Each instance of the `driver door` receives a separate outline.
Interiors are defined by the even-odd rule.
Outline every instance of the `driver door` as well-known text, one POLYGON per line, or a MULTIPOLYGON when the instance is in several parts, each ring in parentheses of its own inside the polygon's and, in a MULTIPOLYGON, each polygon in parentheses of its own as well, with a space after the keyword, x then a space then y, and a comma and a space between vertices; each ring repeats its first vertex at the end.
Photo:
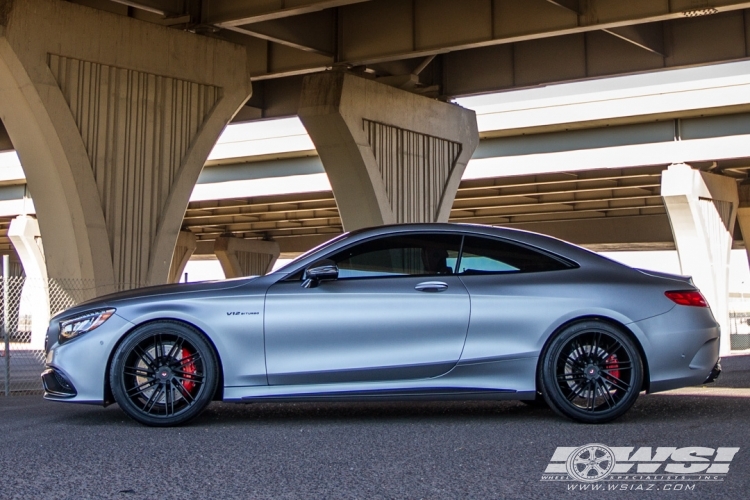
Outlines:
POLYGON ((469 294, 455 272, 455 266, 462 239, 460 235, 419 233, 384 236, 357 243, 333 255, 326 255, 339 266, 339 279, 321 282, 317 287, 303 288, 301 278, 279 282, 270 287, 266 295, 265 318, 266 361, 269 384, 316 384, 419 379, 442 375, 456 365, 463 348, 469 321, 469 294))

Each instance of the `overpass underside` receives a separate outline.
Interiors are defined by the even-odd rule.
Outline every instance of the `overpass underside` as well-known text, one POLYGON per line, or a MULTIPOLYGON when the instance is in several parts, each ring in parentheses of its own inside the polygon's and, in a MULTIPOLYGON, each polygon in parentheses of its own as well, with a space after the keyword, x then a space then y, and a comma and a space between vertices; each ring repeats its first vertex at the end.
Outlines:
MULTIPOLYGON (((461 182, 450 213, 450 222, 496 225, 540 232, 596 249, 618 250, 675 249, 674 241, 660 190, 662 172, 667 166, 648 166, 623 169, 608 169, 467 180, 461 182)), ((198 239, 198 253, 212 253, 213 241, 219 236, 229 234, 242 238, 272 239, 278 241, 283 253, 292 254, 302 252, 344 230, 332 191, 190 202, 183 223, 183 230, 194 232, 198 239)))

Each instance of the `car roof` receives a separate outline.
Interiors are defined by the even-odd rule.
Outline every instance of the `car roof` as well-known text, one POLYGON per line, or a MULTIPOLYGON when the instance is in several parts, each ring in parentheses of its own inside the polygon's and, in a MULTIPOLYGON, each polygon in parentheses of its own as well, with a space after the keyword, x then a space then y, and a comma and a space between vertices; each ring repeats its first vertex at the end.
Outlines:
MULTIPOLYGON (((408 223, 404 224, 394 224, 358 229, 338 236, 332 244, 324 244, 314 250, 335 251, 350 244, 376 236, 382 235, 415 232, 445 232, 471 234, 479 236, 486 236, 506 239, 544 250, 573 261, 579 265, 592 264, 601 264, 606 265, 615 263, 591 251, 568 242, 549 236, 529 231, 511 228, 489 226, 478 224, 456 223, 408 223)), ((302 259, 296 259, 295 263, 311 260, 317 255, 318 251, 311 251, 302 259)), ((279 270, 285 270, 289 268, 285 266, 279 270)))

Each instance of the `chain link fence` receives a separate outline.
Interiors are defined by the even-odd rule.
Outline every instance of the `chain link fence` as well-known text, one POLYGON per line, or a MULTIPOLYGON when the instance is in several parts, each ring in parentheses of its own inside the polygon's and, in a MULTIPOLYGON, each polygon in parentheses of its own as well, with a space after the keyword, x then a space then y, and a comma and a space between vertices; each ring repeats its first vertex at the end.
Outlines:
POLYGON ((6 278, 0 277, 0 311, 2 315, 2 345, 0 345, 0 395, 17 395, 38 394, 43 392, 40 374, 43 370, 45 360, 44 345, 47 326, 50 317, 84 300, 92 295, 92 289, 75 280, 51 280, 44 282, 20 276, 11 276, 6 278))
POLYGON ((745 350, 750 349, 750 312, 732 312, 730 315, 730 338, 731 350, 745 350))

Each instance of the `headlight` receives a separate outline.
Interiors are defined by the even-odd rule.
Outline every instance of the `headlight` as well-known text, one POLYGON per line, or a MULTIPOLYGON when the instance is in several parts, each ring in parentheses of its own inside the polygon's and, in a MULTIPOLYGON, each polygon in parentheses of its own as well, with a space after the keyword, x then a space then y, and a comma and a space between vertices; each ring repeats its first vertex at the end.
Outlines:
POLYGON ((62 344, 76 337, 96 329, 109 319, 114 314, 115 310, 114 308, 106 309, 89 312, 62 322, 60 325, 60 332, 58 338, 58 342, 62 344))

